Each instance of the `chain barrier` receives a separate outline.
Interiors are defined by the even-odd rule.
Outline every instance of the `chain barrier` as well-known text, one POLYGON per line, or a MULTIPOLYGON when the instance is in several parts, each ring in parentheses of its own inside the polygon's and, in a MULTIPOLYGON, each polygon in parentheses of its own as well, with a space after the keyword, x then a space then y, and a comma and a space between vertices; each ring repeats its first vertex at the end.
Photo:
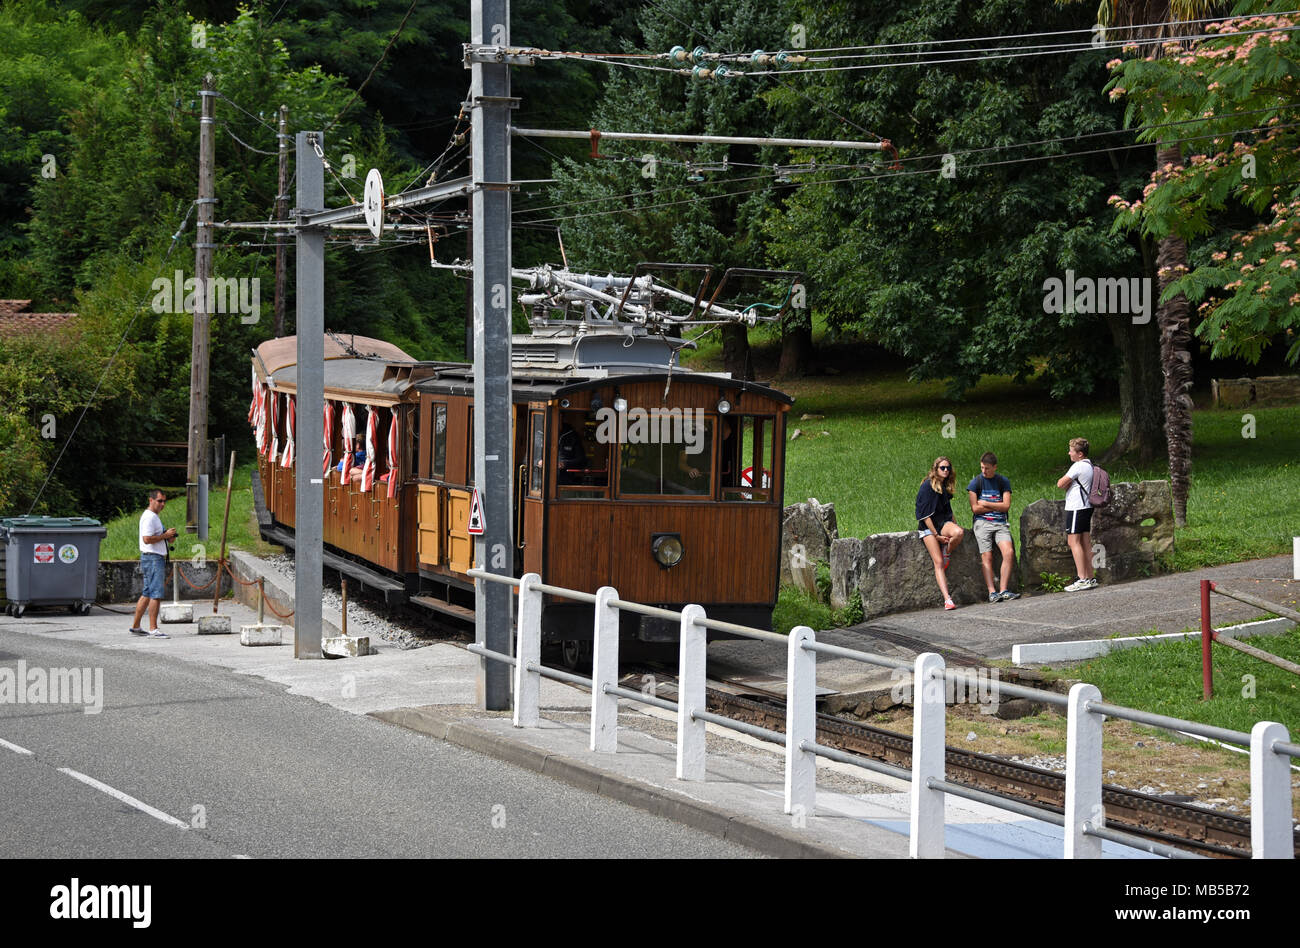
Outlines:
MULTIPOLYGON (((234 573, 229 560, 222 560, 221 563, 234 581, 246 587, 257 585, 258 580, 245 581, 240 578, 234 573)), ((269 599, 263 594, 263 603, 266 608, 279 618, 286 620, 294 615, 294 610, 290 610, 287 614, 280 613, 271 603, 269 599)))

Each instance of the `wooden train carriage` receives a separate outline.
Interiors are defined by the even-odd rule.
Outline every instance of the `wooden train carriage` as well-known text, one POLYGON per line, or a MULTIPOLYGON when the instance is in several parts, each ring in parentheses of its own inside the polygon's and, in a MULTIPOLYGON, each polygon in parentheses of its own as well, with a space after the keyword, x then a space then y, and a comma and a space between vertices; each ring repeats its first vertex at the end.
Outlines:
MULTIPOLYGON (((615 340, 592 337, 582 358, 580 341, 563 353, 539 357, 539 346, 519 339, 512 387, 513 419, 515 573, 538 572, 546 583, 587 591, 611 584, 627 599, 672 608, 698 602, 716 619, 768 628, 777 596, 786 415, 793 400, 777 391, 724 376, 663 369, 663 341, 643 339, 628 347, 620 334, 615 340)), ((325 398, 335 411, 329 437, 334 465, 325 481, 325 564, 383 592, 389 601, 409 601, 464 618, 473 617, 473 542, 467 530, 472 492, 473 366, 457 363, 422 363, 379 341, 348 336, 348 345, 326 338, 325 398), (358 438, 364 443, 368 410, 378 414, 374 484, 369 491, 337 468, 343 453, 341 417, 344 403, 356 412, 358 438), (398 450, 389 458, 387 432, 396 417, 398 450)), ((267 540, 293 546, 294 468, 284 466, 282 452, 296 383, 295 338, 265 342, 254 355, 254 386, 262 405, 258 466, 270 522, 261 529, 267 540)), ((548 597, 543 614, 543 635, 550 640, 590 640, 591 607, 548 597)), ((675 640, 676 625, 622 612, 623 630, 647 640, 675 640)), ((303 463, 321 464, 320 448, 297 447, 303 463)))
MULTIPOLYGON (((548 375, 517 365, 513 385, 515 570, 539 573, 546 583, 587 591, 611 584, 627 599, 673 608, 696 601, 715 618, 768 628, 778 593, 785 417, 792 399, 774 390, 722 376, 654 370, 643 365, 585 373, 561 369, 548 375)), ((448 367, 417 383, 421 445, 416 463, 419 499, 418 564, 421 581, 468 588, 465 575, 472 551, 464 532, 471 494, 472 367, 448 367)), ((549 597, 543 612, 544 637, 551 640, 582 640, 591 638, 591 608, 549 597)), ((676 640, 676 625, 622 612, 623 631, 647 640, 676 640)))
MULTIPOLYGON (((407 577, 415 574, 413 457, 417 454, 416 405, 410 377, 430 370, 429 365, 416 362, 400 349, 378 340, 353 336, 325 337, 325 396, 333 417, 329 433, 332 466, 324 479, 324 521, 321 526, 326 564, 382 592, 390 602, 402 602, 407 596, 407 577), (356 465, 343 477, 343 417, 345 405, 354 412, 358 447, 364 451, 371 413, 375 414, 374 468, 370 484, 363 482, 364 465, 356 465), (389 441, 393 419, 397 419, 397 456, 390 458, 389 441), (388 490, 389 479, 397 480, 393 491, 388 490)), ((295 527, 295 468, 298 460, 323 468, 323 445, 295 445, 293 462, 286 466, 287 438, 296 408, 296 339, 288 336, 263 343, 253 354, 254 398, 261 401, 250 410, 250 419, 259 429, 258 471, 264 506, 270 520, 260 531, 269 541, 293 547, 295 527)))

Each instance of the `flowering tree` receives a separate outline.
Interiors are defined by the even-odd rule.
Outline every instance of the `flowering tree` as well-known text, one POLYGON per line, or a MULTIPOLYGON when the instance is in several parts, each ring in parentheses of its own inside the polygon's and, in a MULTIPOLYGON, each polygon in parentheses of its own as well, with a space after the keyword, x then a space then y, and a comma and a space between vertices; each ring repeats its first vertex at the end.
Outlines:
POLYGON ((1158 167, 1138 200, 1130 202, 1117 195, 1110 199, 1120 212, 1116 228, 1135 229, 1156 237, 1205 238, 1205 247, 1184 267, 1162 272, 1162 301, 1181 293, 1199 306, 1196 334, 1211 345, 1214 357, 1240 356, 1254 363, 1268 346, 1281 340, 1289 363, 1300 361, 1300 309, 1300 140, 1300 53, 1295 36, 1300 17, 1267 13, 1270 2, 1248 0, 1236 12, 1255 15, 1205 26, 1210 38, 1167 50, 1169 56, 1111 62, 1115 75, 1109 87, 1112 98, 1127 97, 1129 121, 1143 124, 1145 139, 1169 138, 1172 129, 1185 141, 1187 155, 1158 167))

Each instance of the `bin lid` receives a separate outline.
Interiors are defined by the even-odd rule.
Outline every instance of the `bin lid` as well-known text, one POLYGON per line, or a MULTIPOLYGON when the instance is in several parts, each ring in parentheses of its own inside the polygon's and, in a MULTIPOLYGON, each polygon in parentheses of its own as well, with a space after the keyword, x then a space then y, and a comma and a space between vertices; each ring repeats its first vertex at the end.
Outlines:
POLYGON ((25 516, 21 517, 0 519, 0 529, 15 532, 37 531, 48 532, 56 532, 101 527, 101 522, 95 519, 82 517, 25 516))

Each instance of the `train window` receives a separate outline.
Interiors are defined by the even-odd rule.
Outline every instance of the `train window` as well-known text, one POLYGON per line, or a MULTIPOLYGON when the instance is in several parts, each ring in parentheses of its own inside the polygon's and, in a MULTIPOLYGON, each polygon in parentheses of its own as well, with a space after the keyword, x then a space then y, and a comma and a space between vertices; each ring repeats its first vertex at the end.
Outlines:
POLYGON ((560 413, 560 426, 556 464, 557 478, 557 493, 563 499, 588 499, 608 497, 610 444, 597 437, 599 425, 583 411, 566 411, 560 413))
POLYGON ((531 447, 529 489, 529 495, 539 498, 543 492, 545 476, 545 416, 543 412, 530 412, 531 438, 531 447))
POLYGON ((441 480, 445 478, 446 458, 447 407, 445 403, 435 403, 433 414, 433 429, 432 458, 431 477, 441 480))
POLYGON ((719 467, 722 501, 768 502, 773 498, 772 472, 774 453, 775 418, 770 416, 728 416, 724 421, 719 467))
POLYGON ((712 492, 713 432, 714 418, 696 419, 674 411, 651 411, 643 419, 629 421, 624 442, 620 446, 620 495, 710 496, 712 492))

